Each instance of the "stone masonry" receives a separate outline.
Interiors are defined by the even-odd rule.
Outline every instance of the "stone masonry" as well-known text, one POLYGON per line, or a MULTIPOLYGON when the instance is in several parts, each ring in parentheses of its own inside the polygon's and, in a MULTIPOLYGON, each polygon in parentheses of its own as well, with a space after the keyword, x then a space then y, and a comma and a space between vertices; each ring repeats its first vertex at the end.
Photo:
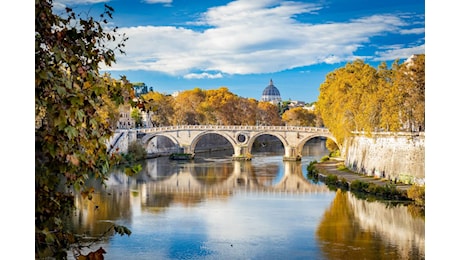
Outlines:
POLYGON ((412 183, 421 184, 425 184, 425 138, 424 133, 378 133, 370 136, 359 134, 347 139, 344 150, 345 165, 353 171, 367 175, 394 181, 399 181, 410 184, 412 183))

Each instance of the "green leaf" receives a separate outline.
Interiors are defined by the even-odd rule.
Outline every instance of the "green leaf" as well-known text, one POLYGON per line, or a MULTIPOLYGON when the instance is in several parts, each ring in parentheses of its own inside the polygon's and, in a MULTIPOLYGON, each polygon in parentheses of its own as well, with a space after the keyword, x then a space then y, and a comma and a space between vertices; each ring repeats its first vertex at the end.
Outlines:
POLYGON ((96 122, 98 121, 93 118, 92 117, 89 121, 89 122, 92 127, 97 126, 98 123, 96 122))
POLYGON ((75 114, 77 118, 79 121, 83 121, 83 120, 85 116, 85 112, 84 114, 83 110, 79 109, 80 110, 77 110, 75 114))
POLYGON ((67 92, 66 93, 66 88, 60 86, 56 86, 56 90, 57 92, 60 96, 64 96, 67 92))
POLYGON ((83 103, 81 98, 79 97, 72 97, 71 96, 70 101, 73 107, 74 106, 81 106, 83 103))
POLYGON ((39 78, 46 80, 48 79, 48 75, 47 71, 43 70, 38 73, 39 78))
POLYGON ((72 139, 77 136, 78 132, 76 128, 72 126, 67 126, 64 130, 67 135, 69 139, 72 139))

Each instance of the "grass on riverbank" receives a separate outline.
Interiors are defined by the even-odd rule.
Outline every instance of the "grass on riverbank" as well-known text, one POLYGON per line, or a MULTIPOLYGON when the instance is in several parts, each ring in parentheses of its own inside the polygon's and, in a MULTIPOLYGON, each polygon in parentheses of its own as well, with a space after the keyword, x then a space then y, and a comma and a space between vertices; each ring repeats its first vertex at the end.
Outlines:
MULTIPOLYGON (((313 160, 307 167, 307 177, 315 182, 321 181, 325 183, 330 190, 336 190, 338 189, 347 190, 351 192, 359 198, 360 198, 372 201, 377 200, 402 202, 403 203, 411 203, 413 206, 412 211, 424 217, 425 201, 425 186, 413 185, 406 190, 399 190, 394 183, 386 184, 377 184, 370 181, 360 180, 355 179, 351 181, 342 176, 340 178, 338 175, 330 173, 320 173, 316 166, 318 162, 313 160)), ((336 171, 339 171, 345 173, 359 174, 348 169, 343 163, 337 165, 336 171)), ((328 161, 329 158, 323 157, 320 162, 328 161)))

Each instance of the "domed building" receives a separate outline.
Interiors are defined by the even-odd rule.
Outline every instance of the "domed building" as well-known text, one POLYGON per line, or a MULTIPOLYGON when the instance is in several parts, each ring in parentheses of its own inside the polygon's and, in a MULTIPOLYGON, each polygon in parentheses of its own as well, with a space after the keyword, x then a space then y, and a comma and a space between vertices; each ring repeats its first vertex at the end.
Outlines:
POLYGON ((270 102, 274 104, 277 104, 282 101, 281 96, 279 91, 273 84, 273 82, 271 78, 269 84, 263 91, 261 101, 266 102, 270 102))

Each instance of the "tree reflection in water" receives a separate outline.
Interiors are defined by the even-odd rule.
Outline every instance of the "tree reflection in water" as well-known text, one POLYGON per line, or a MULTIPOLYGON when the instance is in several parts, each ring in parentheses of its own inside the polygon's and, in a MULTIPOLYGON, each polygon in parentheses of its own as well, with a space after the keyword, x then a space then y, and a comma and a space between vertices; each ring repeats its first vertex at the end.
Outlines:
POLYGON ((328 210, 326 210, 316 232, 320 247, 327 259, 424 259, 425 255, 425 221, 421 218, 414 218, 409 210, 407 206, 399 205, 391 207, 381 202, 370 202, 357 198, 349 192, 343 192, 338 189, 336 196, 328 210))

